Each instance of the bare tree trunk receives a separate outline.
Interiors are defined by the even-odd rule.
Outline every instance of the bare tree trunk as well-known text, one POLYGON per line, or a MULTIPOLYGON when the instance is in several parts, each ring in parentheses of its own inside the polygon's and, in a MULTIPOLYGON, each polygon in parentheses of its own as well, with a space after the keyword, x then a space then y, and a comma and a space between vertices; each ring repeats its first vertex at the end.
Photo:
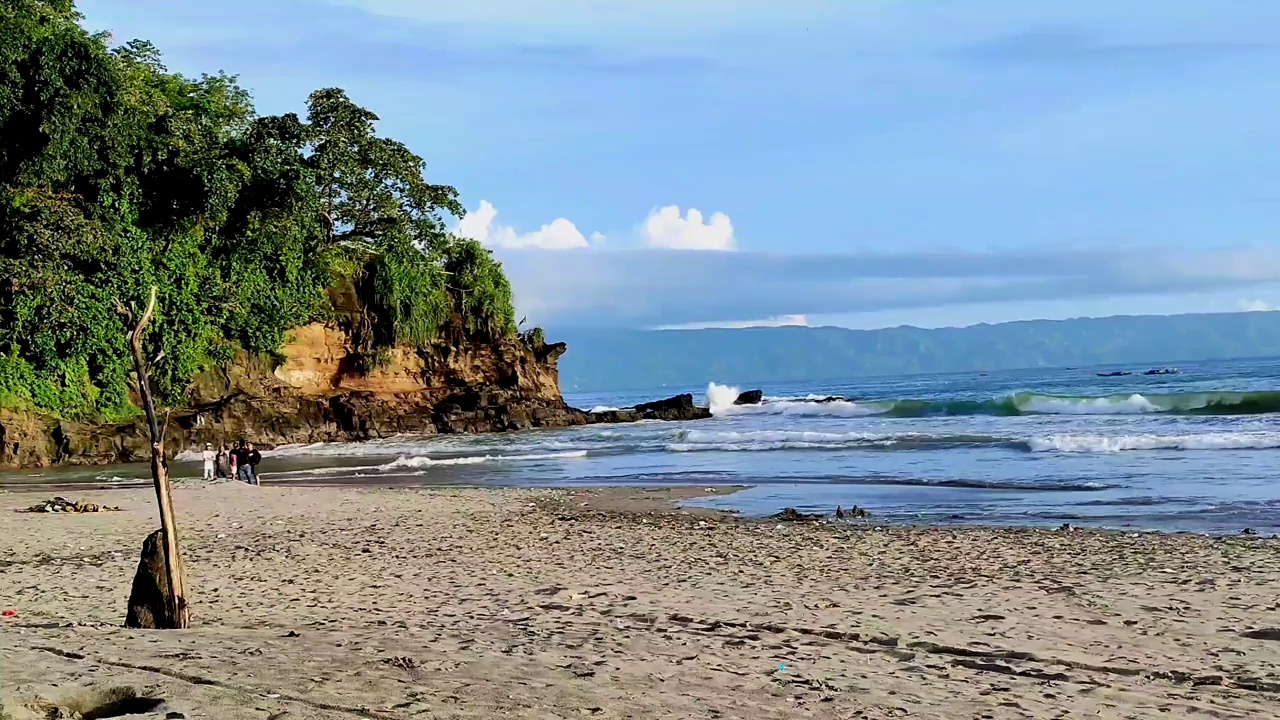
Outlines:
MULTIPOLYGON (((163 439, 150 386, 149 366, 143 352, 142 340, 146 327, 154 317, 158 291, 152 286, 146 310, 131 332, 131 348, 138 381, 138 388, 147 418, 152 442, 151 469, 160 512, 161 532, 164 578, 143 578, 157 570, 151 537, 145 546, 130 600, 129 620, 151 616, 151 622, 137 621, 142 626, 182 629, 189 627, 189 608, 187 604, 177 529, 171 495, 171 487, 164 456, 163 439), (162 599, 164 608, 147 608, 162 599), (148 557, 148 544, 152 549, 152 557, 148 557), (140 587, 149 589, 140 593, 140 587)), ((117 301, 117 309, 131 321, 133 314, 117 301)))

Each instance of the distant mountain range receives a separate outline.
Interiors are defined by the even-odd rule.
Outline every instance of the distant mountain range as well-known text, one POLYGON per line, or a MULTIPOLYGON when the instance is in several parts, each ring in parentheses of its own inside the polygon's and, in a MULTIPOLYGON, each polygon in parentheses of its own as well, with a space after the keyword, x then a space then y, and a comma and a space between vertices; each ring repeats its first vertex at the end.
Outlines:
POLYGON ((568 352, 560 359, 560 385, 565 392, 600 391, 695 385, 711 381, 747 384, 849 378, 858 376, 1098 365, 1158 365, 1211 359, 1280 356, 1280 311, 1160 316, 1123 316, 1056 321, 1040 320, 936 329, 900 327, 867 331, 832 327, 785 327, 685 330, 549 329, 548 340, 567 342, 568 352))

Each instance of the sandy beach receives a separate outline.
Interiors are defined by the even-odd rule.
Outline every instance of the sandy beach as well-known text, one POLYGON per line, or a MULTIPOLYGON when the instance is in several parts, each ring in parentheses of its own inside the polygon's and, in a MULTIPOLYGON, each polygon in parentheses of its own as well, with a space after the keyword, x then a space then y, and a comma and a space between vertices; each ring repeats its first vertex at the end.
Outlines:
POLYGON ((14 513, 50 494, 0 493, 0 606, 16 614, 0 619, 0 693, 10 705, 38 696, 56 699, 87 689, 131 686, 166 701, 156 717, 248 719, 355 718, 1017 718, 1280 717, 1280 542, 1262 539, 1040 530, 924 529, 747 521, 723 514, 672 509, 684 490, 389 489, 253 487, 230 483, 177 488, 176 495, 196 626, 190 631, 133 631, 120 627, 141 541, 157 525, 154 497, 148 490, 86 492, 72 498, 121 507, 122 511, 77 515, 14 513))

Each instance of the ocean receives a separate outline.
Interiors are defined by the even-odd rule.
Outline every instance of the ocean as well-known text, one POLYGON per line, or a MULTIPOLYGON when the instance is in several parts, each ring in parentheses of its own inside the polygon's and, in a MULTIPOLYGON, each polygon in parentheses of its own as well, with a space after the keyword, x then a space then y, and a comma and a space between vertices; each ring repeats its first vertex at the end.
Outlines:
MULTIPOLYGON (((830 513, 838 506, 867 508, 873 521, 913 523, 1058 526, 1064 524, 1122 529, 1225 533, 1251 528, 1267 535, 1280 530, 1280 359, 1185 363, 1177 374, 1147 376, 1139 366, 1132 375, 1099 377, 1122 368, 1065 368, 769 384, 710 384, 609 393, 566 394, 566 400, 580 408, 623 407, 688 391, 713 409, 714 419, 677 423, 659 421, 479 436, 400 437, 367 442, 288 446, 264 452, 263 483, 316 484, 592 486, 605 485, 751 485, 743 492, 693 502, 764 517, 785 507, 830 513), (759 388, 766 398, 759 406, 733 406, 738 391, 759 388)), ((148 475, 145 465, 60 469, 0 477, 4 485, 135 484, 148 475)), ((174 465, 175 477, 198 477, 198 466, 183 455, 174 465)))

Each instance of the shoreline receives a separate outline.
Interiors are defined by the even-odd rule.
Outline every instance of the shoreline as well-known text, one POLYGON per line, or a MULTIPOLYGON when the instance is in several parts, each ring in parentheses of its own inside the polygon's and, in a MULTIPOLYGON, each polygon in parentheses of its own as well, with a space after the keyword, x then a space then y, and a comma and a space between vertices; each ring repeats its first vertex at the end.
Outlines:
MULTIPOLYGON (((515 485, 449 484, 433 485, 386 483, 271 482, 268 474, 262 487, 303 490, 432 492, 437 491, 545 491, 589 494, 596 512, 624 515, 663 510, 707 518, 713 517, 748 524, 828 527, 856 531, 875 529, 930 531, 983 530, 993 532, 1080 533, 1128 535, 1190 536, 1222 540, 1234 538, 1246 541, 1280 541, 1280 534, 1254 531, 1250 528, 1214 532, 1206 531, 1130 528, 1071 523, 1009 523, 953 520, 931 523, 872 516, 864 519, 837 519, 833 510, 824 512, 818 520, 787 520, 768 515, 745 514, 741 509, 708 507, 680 504, 686 500, 729 497, 763 486, 750 484, 712 485, 515 485)), ((149 477, 120 483, 39 483, 13 484, 0 482, 0 507, 6 497, 19 496, 47 499, 57 496, 79 496, 100 493, 151 492, 153 485, 149 477)), ((173 477, 174 488, 187 490, 241 484, 232 479, 220 479, 210 483, 197 477, 173 477)))
POLYGON ((638 717, 867 718, 1053 718, 1105 709, 1108 717, 1168 717, 1168 708, 1185 716, 1266 717, 1280 700, 1280 542, 1185 535, 762 522, 671 507, 699 488, 312 488, 226 483, 174 488, 192 596, 195 626, 184 632, 142 632, 120 628, 141 541, 157 522, 151 490, 82 492, 71 499, 119 505, 123 511, 79 515, 14 513, 33 493, 0 494, 0 531, 15 547, 0 569, 0 603, 18 615, 0 620, 3 700, 60 696, 87 682, 147 688, 185 716, 264 720, 283 711, 304 718, 638 717))

